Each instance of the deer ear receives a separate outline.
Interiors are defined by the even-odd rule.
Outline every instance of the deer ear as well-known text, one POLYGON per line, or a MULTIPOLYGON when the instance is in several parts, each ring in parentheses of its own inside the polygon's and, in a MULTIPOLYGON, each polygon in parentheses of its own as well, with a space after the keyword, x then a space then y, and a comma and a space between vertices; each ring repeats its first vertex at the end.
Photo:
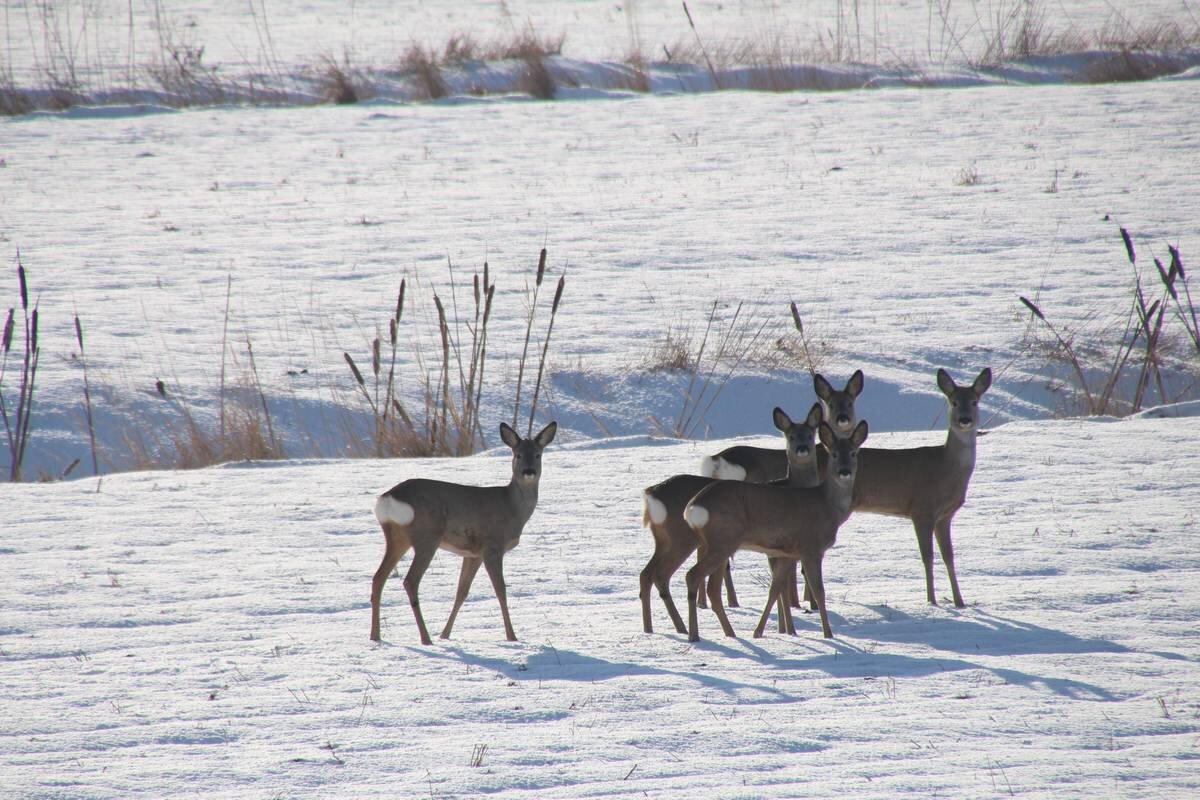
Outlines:
POLYGON ((506 423, 501 422, 499 426, 501 441, 511 449, 515 449, 521 441, 521 437, 506 423))
POLYGON ((823 409, 820 403, 814 403, 807 416, 806 423, 811 428, 815 429, 819 426, 823 419, 823 409))
POLYGON ((862 420, 858 424, 849 438, 856 448, 860 447, 867 438, 868 434, 868 425, 866 420, 862 420))
POLYGON ((988 389, 992 382, 992 373, 990 368, 984 368, 975 380, 972 387, 977 397, 982 396, 988 389))
POLYGON ((554 439, 557 429, 557 421, 551 421, 548 425, 539 432, 534 438, 535 443, 541 448, 548 446, 554 439))
POLYGON ((864 374, 860 368, 851 377, 847 383, 845 391, 850 394, 852 398, 856 398, 861 392, 864 385, 864 374))
POLYGON ((952 397, 954 391, 958 388, 956 384, 949 374, 943 369, 939 368, 937 372, 937 385, 941 392, 948 398, 952 397))
POLYGON ((821 443, 825 446, 828 451, 832 452, 836 443, 836 435, 827 422, 822 421, 819 426, 818 431, 818 435, 821 443))
POLYGON ((834 390, 831 384, 820 374, 814 373, 813 378, 813 386, 815 394, 821 399, 828 402, 831 397, 834 390))
POLYGON ((776 428, 782 432, 786 432, 793 424, 791 418, 781 408, 775 407, 773 411, 773 422, 776 428))

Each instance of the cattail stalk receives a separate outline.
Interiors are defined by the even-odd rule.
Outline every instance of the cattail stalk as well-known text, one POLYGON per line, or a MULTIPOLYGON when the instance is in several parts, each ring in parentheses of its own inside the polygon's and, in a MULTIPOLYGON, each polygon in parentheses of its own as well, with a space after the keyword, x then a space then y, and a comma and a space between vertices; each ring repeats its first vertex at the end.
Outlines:
POLYGON ((544 275, 547 252, 545 248, 541 248, 534 289, 527 319, 527 326, 522 353, 518 368, 518 377, 511 425, 516 429, 519 412, 523 376, 534 317, 536 309, 538 294, 544 275))
POLYGON ((527 431, 527 437, 532 435, 533 422, 536 412, 545 363, 557 311, 565 285, 565 276, 560 276, 554 297, 546 336, 543 344, 531 406, 527 431))
POLYGON ((695 37, 707 65, 714 89, 718 90, 722 89, 721 83, 705 46, 699 35, 691 14, 685 1, 682 5, 689 25, 695 37))
POLYGON ((221 361, 219 381, 219 427, 220 441, 223 447, 226 440, 227 424, 226 399, 226 367, 228 326, 230 313, 231 286, 232 276, 227 274, 227 291, 224 312, 221 346, 221 361))
MULTIPOLYGON (((494 283, 487 288, 481 329, 479 367, 475 389, 475 396, 473 406, 475 410, 475 419, 474 424, 481 446, 486 446, 486 440, 479 419, 478 409, 480 408, 482 390, 484 381, 484 366, 486 361, 487 335, 488 323, 490 318, 495 288, 494 283)), ((487 285, 487 266, 485 262, 484 284, 487 285)))
POLYGON ((440 381, 441 390, 440 411, 438 411, 440 418, 440 429, 442 433, 443 443, 448 446, 448 423, 451 402, 450 397, 450 366, 449 362, 450 352, 450 343, 448 326, 444 307, 440 298, 435 293, 434 300, 438 315, 438 321, 440 336, 442 344, 442 361, 440 381))
POLYGON ((94 428, 94 421, 90 393, 90 385, 87 361, 84 344, 81 322, 77 312, 74 317, 74 321, 80 353, 80 359, 83 367, 84 377, 84 385, 85 407, 94 476, 99 476, 97 452, 94 428))
POLYGON ((258 373, 250 339, 247 334, 246 344, 250 367, 256 389, 259 395, 268 431, 268 439, 272 457, 282 457, 282 448, 273 431, 273 426, 267 400, 258 373))
POLYGON ((1094 414, 1098 411, 1079 360, 1069 342, 1061 335, 1057 329, 1045 316, 1038 306, 1024 296, 1018 298, 1037 318, 1041 320, 1057 341, 1060 347, 1067 356, 1076 376, 1080 388, 1083 392, 1086 400, 1086 406, 1088 414, 1094 414))

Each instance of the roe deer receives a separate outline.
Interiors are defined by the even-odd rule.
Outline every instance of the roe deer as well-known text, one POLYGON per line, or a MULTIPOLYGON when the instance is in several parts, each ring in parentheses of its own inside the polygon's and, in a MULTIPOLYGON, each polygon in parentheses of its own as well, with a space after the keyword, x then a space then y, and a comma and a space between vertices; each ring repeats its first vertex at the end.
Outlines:
POLYGON ((380 640, 380 600, 385 583, 401 557, 412 547, 413 557, 403 581, 423 645, 431 643, 418 600, 419 582, 439 547, 462 556, 463 560, 454 604, 440 637, 446 640, 481 563, 485 567, 499 602, 506 636, 509 641, 517 640, 510 621, 502 568, 503 554, 515 547, 537 503, 542 451, 555 437, 557 425, 553 421, 533 438, 524 439, 505 423, 500 424, 500 438, 512 451, 512 478, 506 486, 478 487, 427 479, 408 479, 378 497, 374 512, 385 533, 386 551, 373 579, 371 599, 372 613, 370 639, 380 640))
MULTIPOLYGON (((714 478, 764 483, 779 479, 787 473, 788 457, 784 450, 747 446, 733 446, 702 460, 701 473, 714 478)), ((854 403, 864 388, 864 374, 860 368, 854 372, 842 390, 836 390, 825 377, 818 373, 813 374, 813 387, 824 408, 824 417, 839 436, 848 436, 857 421, 854 403)), ((800 607, 799 581, 793 565, 788 600, 793 607, 800 607)), ((817 452, 820 477, 811 485, 815 486, 825 475, 828 452, 822 448, 817 452)), ((737 606, 729 568, 725 573, 729 606, 737 606)), ((810 594, 805 591, 805 597, 812 603, 810 594)))
MULTIPOLYGON (((827 422, 820 423, 819 439, 829 452, 829 475, 818 487, 808 488, 726 481, 712 483, 685 506, 684 518, 700 538, 698 562, 686 573, 689 605, 689 641, 698 641, 697 596, 704 584, 738 548, 754 550, 775 558, 770 592, 754 635, 761 636, 772 605, 786 592, 790 561, 802 563, 807 583, 819 610, 823 634, 828 639, 832 634, 827 615, 822 570, 823 555, 835 543, 837 530, 850 514, 858 452, 869 431, 866 421, 860 421, 847 438, 838 438, 827 422)), ((708 582, 708 600, 726 636, 736 636, 721 604, 720 591, 708 582)), ((789 622, 788 631, 795 631, 789 622)))
MULTIPOLYGON (((695 534, 682 518, 684 506, 699 492, 718 479, 694 475, 677 475, 644 490, 644 525, 648 526, 654 538, 654 552, 640 576, 640 593, 644 632, 653 633, 650 606, 650 590, 652 583, 657 589, 677 632, 687 632, 670 592, 669 583, 672 576, 687 557, 696 549, 698 542, 695 534)), ((786 437, 789 463, 786 481, 798 486, 815 485, 818 481, 815 445, 815 431, 821 420, 821 406, 815 403, 803 423, 795 423, 780 408, 774 408, 773 423, 786 437)), ((713 579, 719 586, 720 576, 713 579)))
MULTIPOLYGON (((748 446, 733 446, 711 456, 703 457, 701 465, 701 474, 713 478, 764 483, 785 477, 788 469, 788 458, 785 450, 748 446)), ((836 390, 821 374, 813 374, 814 391, 824 407, 824 418, 834 429, 839 436, 848 436, 857 421, 854 404, 864 385, 864 376, 861 369, 854 372, 843 390, 836 390)))
POLYGON ((992 384, 991 368, 984 368, 970 386, 959 387, 944 369, 937 370, 937 385, 949 403, 947 439, 944 445, 895 450, 867 448, 860 453, 859 475, 854 487, 853 510, 909 518, 914 526, 924 567, 928 602, 935 605, 932 541, 935 535, 948 574, 955 607, 964 607, 956 576, 951 538, 951 519, 964 502, 975 463, 980 398, 992 384))

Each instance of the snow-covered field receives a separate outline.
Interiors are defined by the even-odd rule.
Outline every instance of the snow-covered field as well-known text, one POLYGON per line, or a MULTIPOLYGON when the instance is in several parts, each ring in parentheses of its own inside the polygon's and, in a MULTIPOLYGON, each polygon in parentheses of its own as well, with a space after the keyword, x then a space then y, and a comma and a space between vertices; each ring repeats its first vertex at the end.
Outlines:
MULTIPOLYGON (((518 643, 505 643, 496 602, 481 578, 450 640, 421 648, 398 577, 384 590, 384 645, 368 643, 370 576, 383 550, 370 514, 374 493, 407 476, 434 475, 480 484, 504 479, 509 462, 500 451, 462 461, 323 461, 108 477, 98 495, 91 480, 4 487, 0 680, 5 689, 0 766, 7 797, 590 797, 607 796, 828 797, 1193 797, 1200 788, 1199 557, 1195 542, 1200 504, 1200 430, 1188 420, 1147 419, 1010 423, 983 437, 970 501, 955 520, 959 575, 968 609, 926 606, 919 558, 909 524, 881 517, 852 516, 825 565, 835 639, 823 640, 814 616, 798 619, 799 637, 749 638, 765 590, 762 558, 742 553, 734 570, 745 608, 730 613, 741 640, 724 640, 711 612, 701 612, 701 643, 691 647, 678 633, 641 633, 636 577, 651 549, 641 524, 640 489, 664 475, 690 469, 710 446, 633 438, 554 445, 546 453, 540 505, 505 567, 518 643)), ((423 610, 435 631, 448 613, 459 559, 442 553, 422 581, 423 610)), ((874 437, 877 446, 940 438, 912 434, 874 437)), ((672 630, 655 597, 656 630, 672 630)))
MULTIPOLYGON (((1199 552, 1194 544, 1200 507, 1200 430, 1193 401, 1119 421, 1054 419, 1066 399, 1046 386, 1057 368, 1029 349, 1026 295, 1080 342, 1097 340, 1128 310, 1133 276, 1117 228, 1129 228, 1143 269, 1176 244, 1189 268, 1200 248, 1200 70, 1136 84, 898 88, 830 93, 617 94, 547 103, 511 97, 331 107, 162 109, 112 105, 0 120, 0 312, 17 303, 17 250, 39 307, 42 353, 25 475, 53 477, 81 458, 70 482, 0 485, 0 795, 7 797, 662 797, 1194 797, 1200 790, 1199 552), (769 445, 773 405, 801 416, 813 400, 804 365, 757 356, 739 367, 685 442, 651 436, 676 421, 689 378, 648 368, 668 333, 698 340, 713 302, 723 325, 740 302, 748 329, 764 324, 766 342, 791 335, 792 300, 834 384, 861 366, 868 378, 858 405, 876 447, 941 441, 946 415, 932 375, 943 366, 961 381, 992 367, 977 470, 954 534, 966 610, 927 606, 914 536, 906 520, 852 516, 825 562, 834 640, 805 615, 797 637, 750 638, 767 578, 760 556, 737 558, 739 640, 724 640, 711 613, 701 612, 701 644, 688 646, 654 599, 656 634, 642 634, 636 580, 652 548, 641 522, 640 490, 737 440, 769 445), (401 392, 413 408, 421 387, 410 341, 433 345, 432 291, 467 308, 471 275, 487 260, 497 287, 483 415, 489 444, 511 407, 528 287, 540 247, 548 248, 550 282, 566 276, 538 421, 559 420, 560 436, 546 452, 540 505, 505 565, 518 644, 505 643, 488 581, 479 579, 449 642, 421 648, 399 578, 384 591, 383 645, 368 642, 370 579, 384 548, 371 510, 376 493, 417 474, 486 485, 507 479, 506 450, 459 460, 348 460, 333 458, 370 428, 342 353, 365 363, 407 277, 409 304, 400 329, 401 392), (91 476, 73 314, 84 329, 104 472, 131 466, 128 437, 178 430, 182 400, 203 425, 215 425, 228 285, 228 380, 245 378, 247 340, 289 462, 91 476)), ((447 36, 467 17, 503 32, 494 5, 415 4, 402 25, 392 4, 355 3, 348 19, 314 3, 292 15, 251 2, 270 18, 279 58, 292 61, 346 32, 371 57, 411 38, 407 26, 447 36)), ((509 3, 510 16, 562 28, 584 58, 612 58, 632 29, 613 5, 509 3)), ((215 59, 255 63, 247 5, 213 2, 196 19, 215 59)), ((693 3, 701 35, 751 35, 785 7, 693 3)), ((438 630, 452 598, 459 559, 440 554, 421 584, 425 618, 438 630)), ((884 5, 889 40, 918 51, 927 41, 928 4, 884 5)), ((638 3, 639 36, 672 40, 677 7, 638 3)), ((1055 3, 1054 22, 1092 20, 1110 5, 1055 3)), ((17 37, 26 6, 8 4, 5 38, 17 37)), ((1147 18, 1188 12, 1165 2, 1137 7, 1147 18)), ((829 3, 788 5, 789 13, 829 14, 829 3)), ((1167 389, 1182 394, 1190 376, 1171 371, 1167 389)))

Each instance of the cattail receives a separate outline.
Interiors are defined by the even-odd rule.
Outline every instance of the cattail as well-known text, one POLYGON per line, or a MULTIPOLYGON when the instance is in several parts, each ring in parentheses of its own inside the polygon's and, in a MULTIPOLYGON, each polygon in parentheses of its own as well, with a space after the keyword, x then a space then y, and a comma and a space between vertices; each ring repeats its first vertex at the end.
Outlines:
POLYGON ((1136 257, 1131 238, 1127 230, 1123 226, 1119 230, 1125 246, 1128 258, 1131 264, 1136 264, 1136 257))
POLYGON ((365 381, 354 360, 348 352, 344 352, 344 357, 351 370, 353 375, 360 387, 365 387, 365 381))
POLYGON ((389 335, 390 343, 394 348, 397 343, 397 334, 398 328, 396 320, 394 319, 389 320, 389 335))
POLYGON ((20 262, 18 254, 18 267, 19 291, 23 310, 28 310, 28 305, 27 288, 25 271, 23 266, 20 262))
POLYGON ((790 305, 791 313, 795 327, 799 333, 803 336, 804 332, 800 315, 796 304, 793 300, 790 305))
POLYGON ((14 325, 14 309, 10 307, 3 330, 3 336, 0 345, 6 355, 10 351, 13 337, 14 325))
POLYGON ((404 302, 406 283, 406 279, 402 279, 399 289, 394 319, 397 324, 400 321, 402 314, 404 302))
POLYGON ((473 288, 474 302, 477 309, 478 309, 480 302, 480 282, 478 273, 473 275, 473 288))
POLYGON ((1168 292, 1173 299, 1178 299, 1177 292, 1174 286, 1174 279, 1175 271, 1173 265, 1169 272, 1165 270, 1160 260, 1156 257, 1154 262, 1159 273, 1161 279, 1168 292))
POLYGON ((532 427, 537 407, 546 358, 554 325, 557 310, 565 285, 565 276, 560 276, 555 295, 553 300, 551 314, 541 354, 531 406, 527 431, 527 436, 532 434, 532 427))
POLYGON ((559 282, 558 282, 555 295, 552 304, 551 315, 553 316, 557 311, 565 285, 565 276, 560 276, 559 282))
MULTIPOLYGON (((75 313, 74 322, 84 374, 84 395, 93 470, 93 474, 98 476, 98 460, 94 430, 94 421, 90 397, 90 383, 88 375, 87 361, 85 353, 81 322, 79 316, 75 313)), ((74 464, 64 474, 64 476, 76 465, 74 464)))
POLYGON ((36 352, 38 348, 38 331, 39 311, 36 305, 31 316, 30 343, 30 350, 36 352))
POLYGON ((1044 315, 1036 305, 1025 297, 1022 295, 1019 299, 1035 316, 1044 321, 1046 319, 1044 315))
POLYGON ((1172 258, 1171 269, 1177 272, 1180 278, 1186 279, 1186 277, 1178 249, 1174 246, 1168 245, 1168 249, 1172 258))
POLYGON ((372 370, 375 377, 378 377, 380 372, 380 364, 381 360, 380 355, 380 340, 377 336, 372 343, 372 370))
POLYGON ((540 286, 543 280, 547 256, 547 250, 542 248, 539 255, 539 259, 535 282, 537 286, 540 286))

